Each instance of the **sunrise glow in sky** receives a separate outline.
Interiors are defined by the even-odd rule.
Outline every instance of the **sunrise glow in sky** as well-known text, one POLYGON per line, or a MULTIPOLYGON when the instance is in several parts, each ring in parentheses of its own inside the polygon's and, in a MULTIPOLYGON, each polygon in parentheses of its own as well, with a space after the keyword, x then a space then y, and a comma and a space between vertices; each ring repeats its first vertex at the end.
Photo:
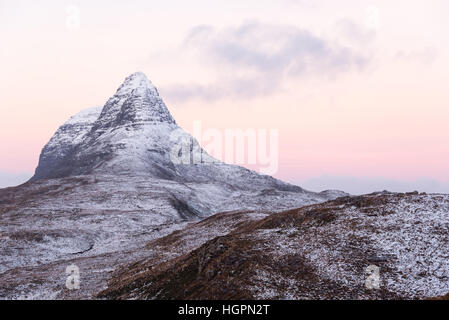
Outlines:
POLYGON ((72 115, 88 107, 104 105, 127 75, 140 70, 157 86, 169 109, 180 126, 191 132, 194 121, 200 120, 204 128, 246 128, 275 129, 279 130, 279 172, 274 176, 313 190, 337 188, 356 194, 385 189, 395 191, 416 190, 432 192, 449 192, 449 2, 445 0, 411 1, 318 0, 134 1, 34 1, 0 0, 0 148, 0 188, 25 181, 34 172, 41 149, 60 125, 72 115))

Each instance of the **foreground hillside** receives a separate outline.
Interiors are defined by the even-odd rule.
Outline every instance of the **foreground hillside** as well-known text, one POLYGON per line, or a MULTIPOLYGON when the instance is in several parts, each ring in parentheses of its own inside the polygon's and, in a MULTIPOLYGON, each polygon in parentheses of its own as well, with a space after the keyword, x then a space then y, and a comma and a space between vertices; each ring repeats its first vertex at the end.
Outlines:
MULTIPOLYGON (((83 277, 83 290, 69 294, 77 298, 88 298, 105 286, 110 273, 120 264, 129 262, 146 256, 147 252, 143 248, 147 242, 164 236, 215 213, 232 210, 251 210, 272 212, 327 200, 324 195, 303 192, 263 189, 237 189, 210 183, 179 183, 175 181, 151 178, 146 176, 93 175, 34 181, 17 187, 0 190, 0 298, 59 298, 65 295, 66 267, 73 263, 80 267, 83 277)), ((219 234, 208 233, 209 238, 219 234)), ((222 228, 231 228, 225 224, 222 228)))
MULTIPOLYGON (((97 296, 101 298, 128 299, 332 299, 419 299, 446 295, 449 289, 449 196, 442 195, 377 193, 365 196, 340 198, 329 202, 273 214, 239 226, 225 235, 215 237, 192 251, 167 261, 145 259, 116 272, 109 284, 109 288, 97 296), (379 267, 379 289, 370 289, 364 286, 369 275, 369 266, 379 267)), ((200 235, 216 233, 216 219, 222 219, 222 215, 217 215, 202 222, 201 229, 186 229, 149 243, 148 247, 161 252, 170 252, 200 235)))

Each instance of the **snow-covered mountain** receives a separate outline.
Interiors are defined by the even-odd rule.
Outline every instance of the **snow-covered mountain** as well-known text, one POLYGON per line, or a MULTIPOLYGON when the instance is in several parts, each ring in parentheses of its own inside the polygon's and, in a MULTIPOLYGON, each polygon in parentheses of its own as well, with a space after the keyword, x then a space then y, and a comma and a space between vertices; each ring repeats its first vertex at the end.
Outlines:
MULTIPOLYGON (((208 155, 193 137, 178 126, 153 85, 143 73, 137 72, 129 76, 102 108, 92 108, 75 115, 60 127, 42 151, 35 174, 30 181, 20 186, 0 190, 0 238, 0 281, 4 285, 0 289, 0 297, 53 297, 64 293, 64 281, 53 283, 65 277, 63 266, 74 259, 80 264, 88 263, 91 272, 97 273, 114 268, 117 263, 126 263, 146 252, 142 248, 149 241, 184 227, 189 223, 220 212, 236 210, 255 210, 268 213, 323 202, 346 194, 338 191, 315 193, 239 166, 222 163, 208 155), (45 274, 47 285, 54 284, 50 289, 28 281, 30 275, 45 274), (99 269, 93 271, 92 262, 99 269)), ((106 275, 81 294, 88 297, 106 285, 106 275)))
MULTIPOLYGON (((83 111, 66 122, 43 149, 38 166, 32 180, 94 174, 139 175, 185 183, 194 182, 214 182, 238 189, 272 189, 305 193, 300 187, 285 183, 268 176, 262 175, 238 166, 225 164, 213 158, 204 151, 193 137, 178 126, 159 95, 158 91, 142 72, 138 72, 129 76, 105 105, 102 110, 95 108, 83 111)), ((323 193, 321 198, 328 198, 323 193)))

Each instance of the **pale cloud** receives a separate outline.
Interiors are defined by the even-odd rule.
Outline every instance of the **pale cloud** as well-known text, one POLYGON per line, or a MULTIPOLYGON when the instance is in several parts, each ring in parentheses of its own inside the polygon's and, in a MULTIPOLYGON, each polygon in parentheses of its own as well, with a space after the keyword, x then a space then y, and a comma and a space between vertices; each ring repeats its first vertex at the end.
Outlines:
POLYGON ((431 64, 437 59, 438 55, 438 51, 436 48, 432 47, 427 47, 417 50, 408 51, 402 50, 398 51, 395 56, 395 59, 400 60, 408 61, 412 62, 416 62, 424 64, 431 64))
POLYGON ((327 78, 334 78, 339 74, 353 70, 361 70, 370 63, 371 57, 363 52, 303 29, 289 25, 271 25, 255 21, 242 24, 240 26, 221 29, 208 25, 197 26, 190 31, 183 45, 183 49, 194 52, 199 59, 204 62, 203 66, 211 69, 219 75, 216 81, 208 85, 189 84, 185 85, 176 85, 163 89, 165 95, 172 99, 180 101, 193 98, 212 100, 226 98, 249 98, 270 94, 281 89, 283 82, 289 79, 312 75, 327 78))
POLYGON ((207 101, 211 101, 223 99, 249 99, 260 96, 269 95, 279 90, 279 86, 281 85, 281 81, 278 77, 267 79, 262 76, 246 77, 224 77, 217 81, 208 85, 191 84, 181 85, 174 85, 170 87, 161 88, 161 92, 166 96, 175 101, 184 101, 192 99, 201 99, 207 101))
POLYGON ((367 45, 372 43, 375 39, 377 34, 376 30, 368 28, 367 27, 357 23, 350 19, 342 19, 336 22, 336 29, 339 34, 343 37, 354 43, 361 45, 367 45))

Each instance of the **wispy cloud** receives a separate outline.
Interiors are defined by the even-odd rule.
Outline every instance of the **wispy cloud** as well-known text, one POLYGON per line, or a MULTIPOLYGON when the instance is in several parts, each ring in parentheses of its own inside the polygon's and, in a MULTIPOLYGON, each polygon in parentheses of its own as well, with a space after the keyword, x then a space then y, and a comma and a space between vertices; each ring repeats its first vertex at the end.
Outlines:
POLYGON ((196 98, 211 100, 226 98, 250 98, 258 96, 271 94, 280 88, 285 80, 310 75, 333 78, 339 74, 351 70, 362 70, 370 61, 370 57, 361 52, 337 42, 291 25, 272 25, 259 22, 248 22, 239 26, 219 29, 209 25, 197 26, 190 31, 183 45, 183 49, 192 51, 209 68, 213 68, 218 75, 217 80, 209 85, 190 84, 186 85, 176 85, 164 89, 164 94, 175 100, 182 100, 196 98))
POLYGON ((406 51, 402 50, 397 52, 394 59, 407 61, 418 62, 424 64, 431 64, 436 60, 438 56, 438 52, 436 48, 432 47, 426 47, 424 48, 418 50, 408 51, 406 51))
POLYGON ((372 28, 368 28, 361 24, 357 23, 350 19, 341 19, 335 24, 337 32, 350 41, 357 44, 361 46, 367 45, 372 43, 375 38, 377 34, 376 30, 372 28))

